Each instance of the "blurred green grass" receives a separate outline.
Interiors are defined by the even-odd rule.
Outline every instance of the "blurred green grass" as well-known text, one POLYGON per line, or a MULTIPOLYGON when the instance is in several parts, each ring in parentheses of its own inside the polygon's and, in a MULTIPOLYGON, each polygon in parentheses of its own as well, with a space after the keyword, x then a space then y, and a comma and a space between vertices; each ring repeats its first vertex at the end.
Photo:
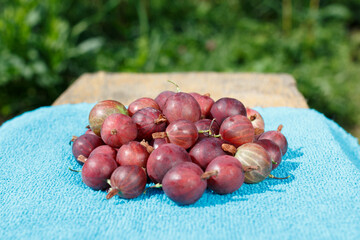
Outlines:
POLYGON ((360 136, 360 0, 345 1, 335 0, 321 1, 317 0, 301 1, 284 0, 280 1, 261 0, 245 1, 217 1, 203 0, 199 1, 131 0, 51 0, 47 1, 33 0, 0 0, 0 121, 4 121, 25 111, 44 105, 49 105, 78 77, 85 72, 93 72, 101 70, 116 72, 154 72, 199 71, 240 72, 284 72, 292 74, 297 81, 298 87, 307 100, 310 107, 316 109, 335 121, 358 137, 360 136))

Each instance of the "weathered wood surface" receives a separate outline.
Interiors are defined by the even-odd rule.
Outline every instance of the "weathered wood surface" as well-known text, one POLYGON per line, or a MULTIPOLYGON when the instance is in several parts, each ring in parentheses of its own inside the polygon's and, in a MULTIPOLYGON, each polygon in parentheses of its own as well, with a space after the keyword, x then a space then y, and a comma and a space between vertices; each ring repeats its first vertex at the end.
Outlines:
POLYGON ((93 103, 101 100, 110 99, 115 99, 127 105, 136 99, 142 97, 148 97, 155 98, 161 91, 168 90, 176 91, 176 87, 166 80, 170 80, 177 83, 183 92, 187 92, 210 93, 212 98, 216 101, 218 99, 225 96, 239 99, 245 106, 252 107, 256 106, 265 107, 271 107, 284 106, 298 108, 308 108, 305 98, 298 90, 296 86, 296 82, 292 76, 287 74, 269 74, 247 73, 226 73, 204 72, 176 73, 111 73, 100 72, 92 74, 84 74, 71 85, 52 105, 71 104, 83 102, 93 103))

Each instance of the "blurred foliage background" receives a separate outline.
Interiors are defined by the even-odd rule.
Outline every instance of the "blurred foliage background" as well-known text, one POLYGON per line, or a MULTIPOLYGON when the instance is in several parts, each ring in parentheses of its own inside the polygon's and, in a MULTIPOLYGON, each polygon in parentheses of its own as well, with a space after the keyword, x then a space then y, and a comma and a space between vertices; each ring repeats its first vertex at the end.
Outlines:
POLYGON ((181 0, 177 1, 153 0, 0 0, 0 123, 25 111, 45 105, 49 105, 78 77, 85 72, 105 71, 122 72, 218 71, 225 72, 284 72, 292 74, 297 80, 298 88, 306 98, 310 107, 316 109, 337 122, 356 136, 360 137, 360 0, 311 0, 303 1, 281 0, 223 1, 217 0, 181 0))

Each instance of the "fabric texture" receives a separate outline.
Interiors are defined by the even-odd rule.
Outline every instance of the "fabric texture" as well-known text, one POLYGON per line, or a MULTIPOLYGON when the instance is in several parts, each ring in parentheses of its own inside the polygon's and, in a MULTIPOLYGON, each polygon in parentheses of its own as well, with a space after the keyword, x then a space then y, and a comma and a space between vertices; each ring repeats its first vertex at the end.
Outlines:
POLYGON ((322 114, 314 110, 286 108, 256 108, 264 117, 266 130, 276 129, 279 124, 285 125, 282 131, 288 140, 289 147, 281 165, 273 171, 273 175, 281 177, 291 175, 287 180, 268 179, 258 184, 245 184, 236 192, 226 195, 218 195, 207 190, 199 201, 189 206, 179 206, 172 202, 160 189, 151 189, 136 199, 126 200, 115 197, 109 200, 105 200, 106 192, 90 190, 81 180, 81 174, 70 171, 69 167, 75 169, 82 169, 74 159, 69 141, 74 134, 78 136, 84 133, 88 124, 88 115, 93 104, 79 104, 40 108, 17 117, 3 124, 0 129, 0 239, 74 239, 101 239, 105 238, 118 239, 360 239, 360 147, 356 139, 322 114))

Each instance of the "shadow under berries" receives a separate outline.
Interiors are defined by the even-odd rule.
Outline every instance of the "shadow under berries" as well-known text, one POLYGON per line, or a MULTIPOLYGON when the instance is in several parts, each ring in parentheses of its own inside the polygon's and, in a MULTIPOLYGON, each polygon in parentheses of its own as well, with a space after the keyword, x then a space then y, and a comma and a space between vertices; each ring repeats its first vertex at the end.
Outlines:
POLYGON ((244 196, 242 197, 248 196, 254 194, 264 193, 269 191, 274 192, 286 192, 286 189, 275 189, 274 187, 278 185, 288 184, 292 182, 296 177, 296 170, 301 163, 297 159, 304 155, 301 148, 295 149, 289 148, 283 160, 278 168, 271 172, 274 176, 279 177, 285 177, 290 176, 285 179, 276 179, 268 178, 260 183, 254 184, 245 184, 237 191, 239 195, 244 196))
MULTIPOLYGON (((254 184, 248 184, 244 183, 238 190, 231 194, 219 195, 208 189, 207 189, 202 197, 195 203, 190 205, 186 205, 180 206, 188 208, 197 208, 206 206, 206 207, 226 204, 230 202, 240 202, 249 200, 248 196, 255 194, 259 194, 267 192, 286 192, 286 189, 275 189, 274 187, 278 185, 287 184, 291 183, 295 179, 296 175, 295 171, 301 163, 298 159, 303 156, 302 148, 294 149, 289 148, 280 166, 271 173, 278 177, 283 177, 290 176, 286 179, 274 179, 268 178, 260 183, 254 184)), ((161 197, 161 195, 164 195, 164 191, 160 188, 150 187, 155 185, 153 184, 147 184, 146 191, 140 196, 137 198, 131 200, 134 201, 143 201, 150 198, 157 197, 161 197)), ((176 206, 179 206, 175 203, 169 200, 168 202, 163 202, 163 204, 168 204, 176 206)), ((128 200, 117 199, 118 204, 122 204, 127 202, 128 200)))

